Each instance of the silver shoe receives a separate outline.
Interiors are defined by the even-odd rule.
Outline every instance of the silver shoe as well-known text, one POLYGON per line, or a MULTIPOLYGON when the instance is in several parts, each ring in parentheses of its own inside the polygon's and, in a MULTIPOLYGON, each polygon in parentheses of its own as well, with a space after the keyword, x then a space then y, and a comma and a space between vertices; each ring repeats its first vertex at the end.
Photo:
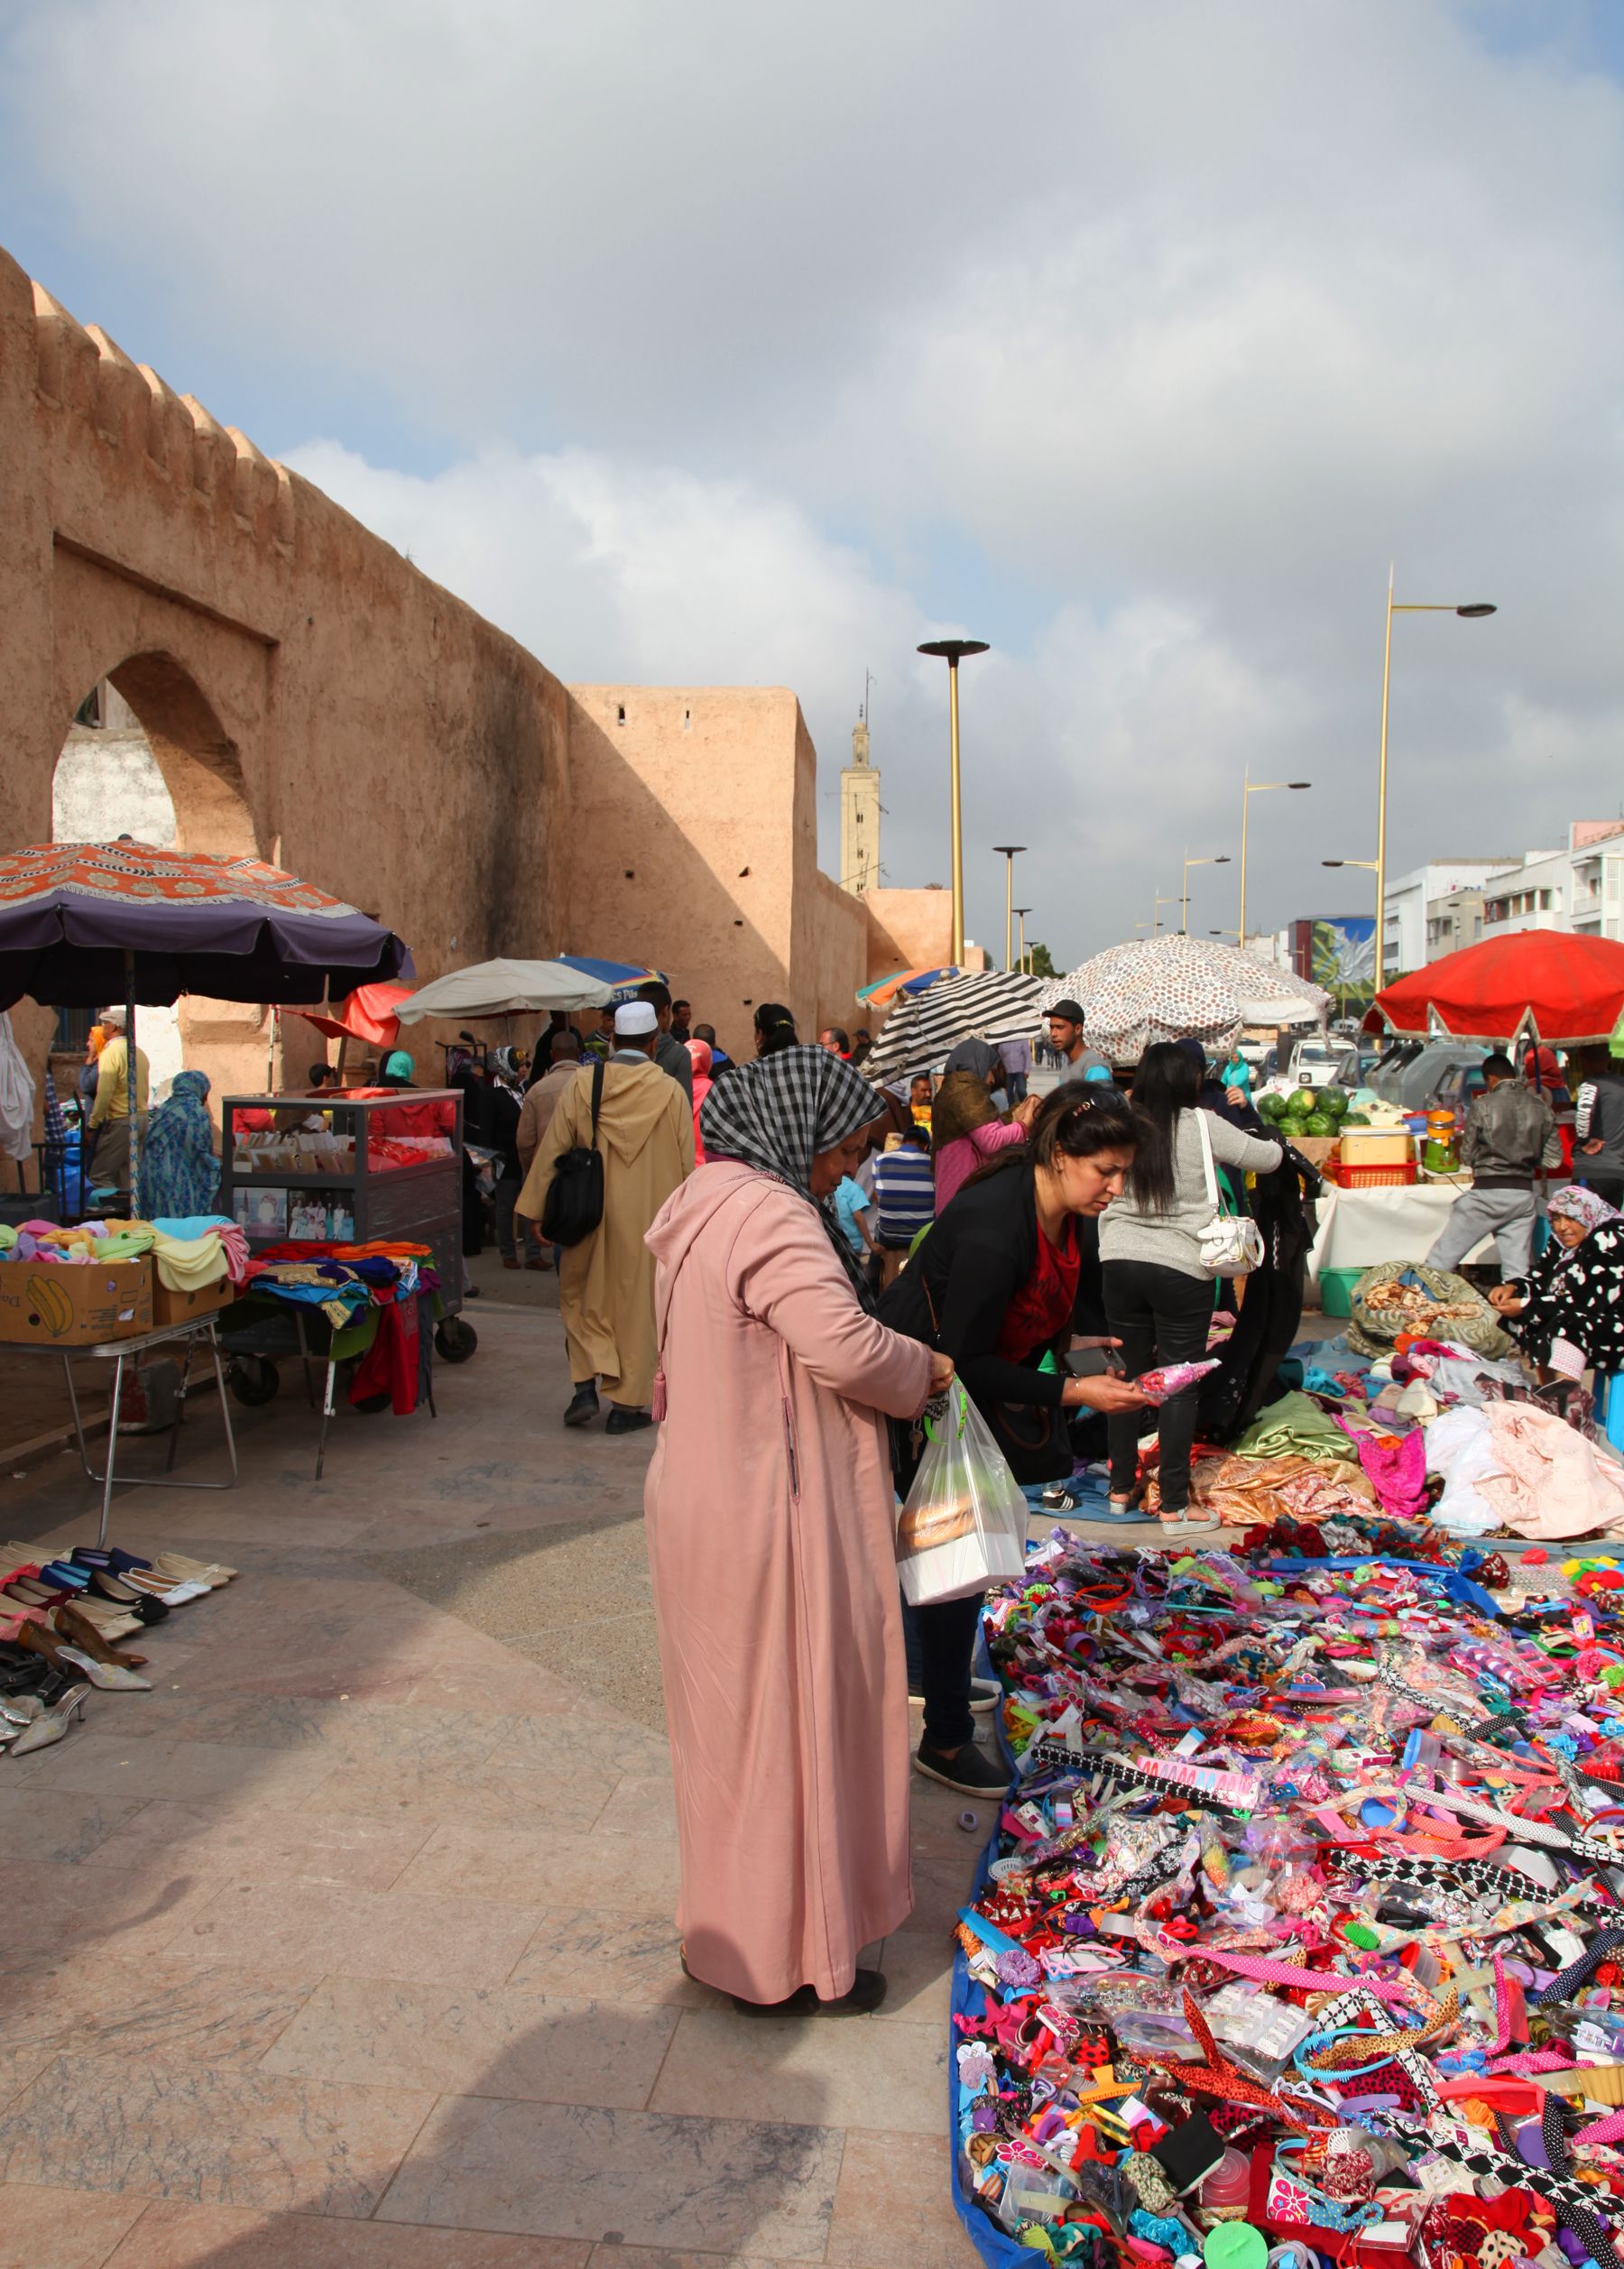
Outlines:
POLYGON ((11 1748, 14 1757, 54 1744, 64 1739, 74 1714, 82 1715, 84 1703, 92 1690, 88 1683, 77 1683, 65 1691, 61 1696, 20 1732, 11 1748))

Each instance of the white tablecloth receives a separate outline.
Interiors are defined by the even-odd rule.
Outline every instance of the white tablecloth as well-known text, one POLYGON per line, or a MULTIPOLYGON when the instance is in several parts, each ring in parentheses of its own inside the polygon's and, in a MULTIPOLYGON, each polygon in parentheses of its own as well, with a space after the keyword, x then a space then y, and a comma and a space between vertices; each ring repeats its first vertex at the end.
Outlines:
MULTIPOLYGON (((1449 1184, 1418 1184, 1409 1186, 1342 1191, 1328 1184, 1319 1206, 1319 1227, 1309 1261, 1310 1277, 1316 1278, 1321 1268, 1368 1268, 1383 1262, 1425 1260, 1462 1188, 1449 1184)), ((1493 1259, 1493 1244, 1485 1239, 1465 1258, 1469 1260, 1493 1259)))

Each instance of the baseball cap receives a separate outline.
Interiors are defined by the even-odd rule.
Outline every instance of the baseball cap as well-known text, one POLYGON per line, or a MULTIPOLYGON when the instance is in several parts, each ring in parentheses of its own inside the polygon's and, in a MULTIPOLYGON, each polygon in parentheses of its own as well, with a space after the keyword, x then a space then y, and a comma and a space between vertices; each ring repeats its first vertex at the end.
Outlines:
POLYGON ((1063 1019, 1082 1027, 1085 1021, 1083 1009, 1075 1000, 1064 999, 1052 1003, 1044 1013, 1047 1019, 1063 1019))

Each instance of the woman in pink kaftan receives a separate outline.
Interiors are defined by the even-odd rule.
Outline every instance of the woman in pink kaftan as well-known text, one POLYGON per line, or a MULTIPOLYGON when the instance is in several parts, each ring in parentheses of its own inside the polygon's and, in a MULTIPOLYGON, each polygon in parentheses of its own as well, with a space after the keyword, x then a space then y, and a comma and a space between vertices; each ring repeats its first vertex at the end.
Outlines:
POLYGON ((876 1322, 823 1201, 860 1157, 877 1111, 874 1093, 850 1066, 819 1047, 794 1047, 739 1069, 713 1088, 704 1111, 707 1162, 667 1202, 650 1230, 666 1415, 646 1487, 647 1532, 676 1788, 682 1875, 679 1921, 689 1973, 750 2006, 877 2006, 884 1980, 856 1969, 858 1949, 891 1932, 909 1914, 908 1699, 893 1547, 894 1498, 885 1417, 911 1418, 951 1373, 946 1360, 876 1322))

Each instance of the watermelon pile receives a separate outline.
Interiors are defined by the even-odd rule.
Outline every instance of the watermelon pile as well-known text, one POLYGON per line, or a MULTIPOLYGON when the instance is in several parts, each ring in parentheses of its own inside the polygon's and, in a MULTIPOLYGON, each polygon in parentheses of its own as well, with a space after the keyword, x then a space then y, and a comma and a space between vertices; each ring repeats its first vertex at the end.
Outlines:
POLYGON ((1303 1085, 1287 1094, 1265 1093, 1258 1098, 1258 1111, 1290 1140, 1304 1136, 1325 1138, 1336 1137, 1349 1111, 1349 1097, 1342 1088, 1331 1086, 1315 1090, 1303 1085))

